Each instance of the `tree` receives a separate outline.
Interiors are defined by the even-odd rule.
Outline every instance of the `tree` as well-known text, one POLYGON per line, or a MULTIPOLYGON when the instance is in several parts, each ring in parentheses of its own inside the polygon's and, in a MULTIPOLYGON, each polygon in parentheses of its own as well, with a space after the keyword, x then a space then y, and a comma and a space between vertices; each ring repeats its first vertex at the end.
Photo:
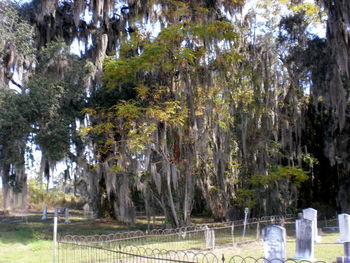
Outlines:
POLYGON ((26 21, 21 18, 18 12, 18 6, 9 1, 4 1, 0 3, 0 32, 2 36, 0 43, 0 103, 2 109, 0 119, 1 134, 0 137, 0 173, 2 178, 3 188, 3 207, 5 208, 9 205, 12 207, 26 207, 26 192, 27 186, 26 181, 25 164, 26 142, 30 128, 30 123, 28 120, 28 102, 24 87, 13 77, 16 73, 21 79, 24 71, 30 69, 34 61, 34 49, 32 45, 33 29, 26 21), (9 84, 13 85, 19 90, 18 92, 9 88, 9 84))
POLYGON ((1 105, 12 109, 0 113, 0 135, 2 175, 8 185, 21 191, 25 176, 23 166, 27 142, 32 141, 43 151, 42 174, 50 179, 50 170, 62 159, 67 163, 65 178, 72 176, 74 186, 85 185, 96 214, 102 216, 107 213, 121 221, 134 222, 135 204, 144 204, 148 215, 155 209, 163 211, 167 223, 176 226, 189 224, 194 205, 203 203, 217 221, 227 218, 229 212, 250 205, 253 215, 293 212, 296 206, 310 205, 318 200, 318 193, 325 192, 323 204, 332 205, 336 203, 334 196, 338 194, 337 202, 343 209, 347 208, 346 192, 348 187, 348 121, 348 54, 347 29, 341 21, 347 21, 348 5, 340 1, 323 2, 324 11, 328 12, 328 39, 322 39, 309 33, 310 25, 318 21, 320 10, 316 5, 299 1, 262 1, 243 17, 236 12, 244 5, 244 1, 209 1, 205 0, 167 1, 126 1, 121 8, 114 4, 122 1, 45 1, 37 0, 20 6, 7 1, 1 3, 0 20, 4 40, 0 43, 1 57, 0 80, 2 84, 1 105), (84 44, 80 57, 69 54, 69 47, 76 39, 84 44), (20 89, 17 93, 9 89, 9 82, 20 89), (82 15, 86 11, 91 11, 92 19, 82 15), (12 77, 17 71, 20 76, 21 82, 12 77), (287 8, 291 12, 285 16, 280 15, 287 8), (302 193, 299 189, 312 189, 302 193))

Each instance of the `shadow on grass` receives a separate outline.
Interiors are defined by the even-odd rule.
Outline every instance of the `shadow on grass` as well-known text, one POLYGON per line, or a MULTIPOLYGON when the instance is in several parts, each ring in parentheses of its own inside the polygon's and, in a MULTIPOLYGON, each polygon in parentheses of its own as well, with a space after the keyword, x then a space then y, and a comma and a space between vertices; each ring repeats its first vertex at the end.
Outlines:
MULTIPOLYGON (((26 217, 22 222, 17 222, 22 220, 22 216, 13 216, 7 221, 0 221, 0 243, 7 244, 17 244, 19 243, 25 245, 42 240, 52 240, 53 234, 53 219, 51 216, 46 220, 41 220, 41 213, 34 213, 26 217)), ((138 229, 145 229, 148 227, 143 224, 139 224, 132 226, 111 220, 100 220, 86 219, 79 216, 81 215, 72 213, 69 224, 64 224, 64 217, 60 217, 58 225, 58 235, 95 235, 108 234, 123 231, 130 231, 138 229)))

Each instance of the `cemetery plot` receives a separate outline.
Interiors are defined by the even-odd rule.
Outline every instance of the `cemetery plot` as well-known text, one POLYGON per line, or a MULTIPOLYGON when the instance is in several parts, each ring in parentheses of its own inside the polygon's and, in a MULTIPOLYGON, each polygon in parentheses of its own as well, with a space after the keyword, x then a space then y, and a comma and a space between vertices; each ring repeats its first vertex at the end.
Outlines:
MULTIPOLYGON (((207 224, 208 228, 214 231, 215 241, 215 249, 206 246, 205 233, 206 229, 205 225, 176 229, 156 229, 148 232, 144 231, 119 232, 114 234, 85 236, 70 236, 71 239, 63 240, 59 244, 59 262, 71 263, 93 262, 110 263, 109 258, 114 259, 116 251, 124 252, 151 251, 162 254, 163 260, 171 258, 167 253, 175 257, 180 253, 185 252, 196 254, 214 253, 219 263, 224 255, 225 262, 229 262, 234 254, 244 258, 251 256, 255 258, 264 258, 262 229, 277 222, 286 229, 286 248, 287 258, 294 258, 296 254, 296 226, 293 220, 282 220, 277 217, 266 217, 259 220, 255 219, 248 220, 245 233, 243 221, 236 221, 231 224, 207 224), (101 261, 89 261, 89 257, 94 255, 96 253, 96 257, 100 257, 101 261)), ((343 255, 343 244, 335 243, 339 238, 339 232, 325 232, 322 236, 322 243, 314 243, 314 258, 328 262, 334 262, 336 258, 343 255)), ((108 225, 118 227, 101 230, 98 220, 90 220, 82 219, 82 213, 78 215, 73 211, 70 216, 71 224, 65 224, 62 218, 59 225, 59 232, 83 233, 96 232, 102 233, 115 232, 120 226, 114 223, 108 225)), ((0 256, 4 263, 21 262, 25 263, 50 262, 52 258, 52 242, 47 241, 45 248, 48 260, 42 261, 38 260, 30 261, 34 254, 19 252, 15 253, 30 255, 19 260, 12 260, 7 256, 13 250, 11 245, 2 242, 0 237, 0 256)), ((53 239, 48 235, 53 229, 43 231, 42 227, 51 225, 50 220, 41 221, 41 213, 35 217, 29 216, 27 220, 34 223, 16 223, 17 227, 21 226, 40 227, 39 233, 47 232, 46 239, 53 239)), ((319 222, 319 226, 326 226, 330 229, 337 225, 336 221, 327 221, 327 223, 319 222)), ((143 262, 140 255, 129 255, 131 262, 143 262)), ((4 226, 4 222, 0 227, 0 235, 4 238, 4 226)), ((125 231, 128 226, 123 226, 125 231)), ((230 261, 238 263, 242 261, 230 261)), ((15 225, 11 222, 11 227, 15 225)))
MULTIPOLYGON (((245 250, 255 247, 257 248, 249 253, 256 258, 261 257, 260 261, 276 263, 288 261, 296 261, 300 260, 310 262, 315 261, 315 242, 321 239, 315 235, 317 223, 317 210, 310 208, 303 211, 302 217, 294 222, 281 217, 269 217, 244 221, 236 221, 229 224, 193 226, 176 229, 154 230, 148 232, 138 231, 121 234, 85 237, 73 236, 67 236, 60 240, 61 245, 67 248, 65 252, 72 258, 74 253, 83 254, 92 249, 96 249, 96 255, 105 251, 113 252, 116 258, 122 257, 124 262, 145 262, 151 258, 156 258, 160 261, 174 262, 203 262, 194 260, 197 254, 211 254, 216 255, 208 262, 232 262, 232 255, 237 247, 247 243, 245 250), (185 258, 190 261, 180 261, 184 258, 178 258, 181 253, 192 254, 193 258, 185 258), (231 247, 221 252, 217 252, 226 245, 231 247), (270 225, 277 222, 281 225, 270 225), (263 243, 260 238, 260 231, 262 235, 263 243)), ((339 244, 326 238, 324 244, 318 242, 317 247, 323 246, 339 248, 339 244)), ((343 252, 338 249, 338 256, 343 252)), ((95 262, 108 262, 103 260, 95 262)), ((246 251, 240 254, 244 255, 246 251)))

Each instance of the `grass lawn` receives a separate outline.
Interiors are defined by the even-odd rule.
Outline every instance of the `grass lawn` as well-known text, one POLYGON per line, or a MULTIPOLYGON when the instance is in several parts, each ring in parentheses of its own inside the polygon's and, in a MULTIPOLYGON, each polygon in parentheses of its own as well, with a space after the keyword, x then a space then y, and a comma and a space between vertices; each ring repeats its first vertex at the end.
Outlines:
MULTIPOLYGON (((24 222, 0 222, 0 263, 47 263, 52 262, 53 241, 52 243, 53 222, 52 217, 45 221, 40 221, 41 213, 33 213, 28 216, 28 223, 24 222)), ((88 220, 83 218, 78 214, 74 214, 70 218, 71 224, 64 224, 63 218, 58 225, 58 233, 80 235, 103 234, 111 233, 119 231, 124 231, 131 230, 130 226, 110 221, 88 220)), ((142 225, 136 225, 135 228, 145 227, 142 225)))
MULTIPOLYGON (((28 216, 28 223, 22 222, 0 222, 0 263, 48 263, 52 262, 52 234, 53 222, 52 218, 45 221, 40 220, 40 213, 34 213, 28 216)), ((82 218, 80 214, 76 213, 72 213, 70 224, 64 224, 62 219, 58 226, 58 232, 62 234, 84 235, 103 234, 139 229, 146 229, 146 221, 142 218, 137 221, 137 225, 133 227, 110 220, 91 220, 82 218)), ((339 237, 339 233, 323 233, 321 243, 315 244, 315 259, 322 260, 328 262, 334 262, 338 256, 343 256, 343 245, 335 243, 339 237)), ((223 254, 227 260, 232 256, 237 255, 245 257, 250 256, 257 258, 263 256, 263 243, 261 241, 209 251, 221 257, 223 254)), ((294 223, 287 227, 288 239, 287 244, 288 258, 295 256, 295 240, 293 236, 294 223)), ((159 241, 158 244, 153 244, 153 240, 149 240, 148 244, 143 246, 156 247, 160 249, 181 249, 178 242, 172 244, 170 240, 159 241)), ((194 249, 201 246, 200 241, 195 240, 184 242, 183 246, 194 249)), ((220 238, 218 234, 216 243, 220 245, 220 238)), ((201 223, 203 219, 195 219, 196 222, 201 223)), ((222 239, 229 239, 227 236, 222 234, 222 239)), ((160 217, 158 221, 159 226, 162 222, 160 217)), ((336 226, 336 221, 330 223, 336 226)))
POLYGON ((46 262, 50 262, 52 258, 52 242, 44 239, 44 233, 39 230, 41 228, 36 229, 35 224, 24 225, 20 223, 0 223, 0 263, 20 262, 29 263, 46 262))
MULTIPOLYGON (((337 257, 343 256, 343 245, 341 244, 335 243, 338 238, 339 240, 339 233, 325 233, 322 237, 321 243, 315 243, 315 259, 318 260, 328 262, 335 262, 337 257)), ((216 253, 220 255, 223 254, 225 258, 229 258, 235 255, 246 257, 251 256, 255 258, 263 257, 263 242, 261 241, 251 243, 242 245, 237 245, 234 247, 221 249, 217 249, 216 253)), ((287 241, 287 257, 292 259, 295 255, 295 248, 296 246, 294 238, 290 237, 287 241)))

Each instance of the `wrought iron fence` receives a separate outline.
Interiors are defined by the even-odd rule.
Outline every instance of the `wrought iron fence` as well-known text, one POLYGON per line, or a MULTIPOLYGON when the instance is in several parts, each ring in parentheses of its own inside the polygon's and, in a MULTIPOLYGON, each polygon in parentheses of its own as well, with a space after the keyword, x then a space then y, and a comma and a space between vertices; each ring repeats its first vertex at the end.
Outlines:
POLYGON ((149 232, 143 231, 122 232, 118 233, 103 235, 78 236, 68 235, 59 237, 60 241, 69 243, 98 245, 99 247, 136 246, 140 246, 152 249, 159 248, 159 246, 166 248, 172 248, 172 250, 197 250, 210 249, 258 240, 260 237, 260 229, 267 225, 274 224, 285 225, 292 217, 271 216, 258 219, 254 218, 249 220, 245 226, 243 220, 234 221, 232 222, 190 226, 174 229, 155 229, 149 232))
MULTIPOLYGON (((227 261, 224 257, 219 259, 213 253, 201 253, 200 251, 242 243, 259 240, 260 236, 260 229, 267 225, 274 224, 284 225, 293 218, 291 217, 271 216, 258 219, 250 219, 245 226, 242 220, 224 223, 191 226, 174 229, 156 229, 149 232, 145 231, 141 231, 123 232, 105 235, 76 236, 70 235, 60 236, 58 241, 59 249, 59 263, 107 262, 155 262, 156 257, 158 261, 179 262, 237 262, 234 257, 227 261)), ((248 258, 238 262, 251 262, 248 258)))
MULTIPOLYGON (((114 248, 114 247, 109 248, 83 244, 60 242, 60 246, 58 258, 58 263, 138 263, 144 262, 171 263, 175 262, 188 263, 282 263, 287 262, 294 263, 298 262, 311 263, 309 260, 298 261, 291 259, 283 260, 277 259, 269 260, 265 258, 244 257, 238 256, 234 256, 226 258, 224 255, 220 256, 213 253, 208 253, 188 251, 182 251, 159 249, 154 249, 131 246, 114 248), (64 250, 60 248, 65 247, 64 250)), ((323 261, 314 261, 314 263, 326 263, 323 261)))

